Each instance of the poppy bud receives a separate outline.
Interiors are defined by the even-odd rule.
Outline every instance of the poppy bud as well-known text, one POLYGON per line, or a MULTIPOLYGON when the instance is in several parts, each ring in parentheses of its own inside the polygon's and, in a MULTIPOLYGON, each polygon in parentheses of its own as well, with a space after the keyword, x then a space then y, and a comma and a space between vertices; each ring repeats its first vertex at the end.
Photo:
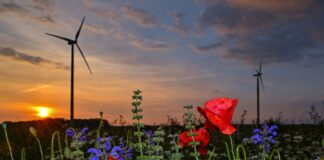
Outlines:
POLYGON ((5 130, 7 128, 7 124, 4 122, 3 124, 2 122, 2 126, 5 130))
POLYGON ((31 127, 29 129, 32 135, 36 137, 37 137, 37 130, 36 132, 35 128, 31 127))

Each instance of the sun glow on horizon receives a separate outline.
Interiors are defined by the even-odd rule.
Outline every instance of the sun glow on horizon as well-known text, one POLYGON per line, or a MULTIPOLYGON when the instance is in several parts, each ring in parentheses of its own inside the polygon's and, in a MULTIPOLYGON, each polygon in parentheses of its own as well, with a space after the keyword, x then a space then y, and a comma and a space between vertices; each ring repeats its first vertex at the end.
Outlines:
POLYGON ((51 113, 51 109, 47 107, 43 106, 37 106, 39 107, 34 107, 34 108, 37 112, 37 116, 43 118, 49 117, 50 113, 51 113))

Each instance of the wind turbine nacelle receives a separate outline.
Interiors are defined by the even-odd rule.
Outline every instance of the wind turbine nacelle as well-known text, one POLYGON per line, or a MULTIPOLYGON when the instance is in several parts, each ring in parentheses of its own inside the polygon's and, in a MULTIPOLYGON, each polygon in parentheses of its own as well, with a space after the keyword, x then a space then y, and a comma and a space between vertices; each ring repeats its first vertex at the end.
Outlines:
POLYGON ((261 74, 263 73, 256 73, 258 74, 253 74, 254 77, 259 76, 263 75, 261 74))
POLYGON ((68 41, 68 44, 71 45, 75 44, 77 42, 75 41, 68 41))

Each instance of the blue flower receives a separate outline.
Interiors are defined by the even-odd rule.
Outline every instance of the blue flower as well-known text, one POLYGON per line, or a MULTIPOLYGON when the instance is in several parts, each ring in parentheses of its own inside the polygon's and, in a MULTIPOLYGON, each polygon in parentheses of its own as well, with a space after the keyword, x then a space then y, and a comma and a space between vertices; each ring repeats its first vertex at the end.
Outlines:
POLYGON ((131 157, 132 159, 132 148, 128 148, 125 154, 126 158, 130 159, 131 157))
POLYGON ((256 128, 258 129, 254 129, 253 132, 253 134, 258 133, 260 133, 260 129, 256 128))
POLYGON ((88 149, 87 153, 91 153, 92 155, 90 158, 90 160, 99 160, 100 152, 100 151, 94 148, 89 148, 91 149, 88 149))
POLYGON ((106 150, 110 150, 111 149, 111 145, 110 141, 107 141, 104 145, 106 149, 106 150))
POLYGON ((113 137, 111 136, 110 136, 106 138, 108 142, 109 141, 112 141, 113 137))
POLYGON ((70 128, 69 127, 66 131, 66 135, 69 137, 73 137, 75 134, 74 130, 70 128))
POLYGON ((79 140, 80 141, 84 141, 82 142, 86 141, 86 136, 84 135, 80 137, 79 140))
POLYGON ((277 132, 275 131, 279 128, 275 125, 269 126, 266 124, 262 126, 262 130, 258 129, 254 129, 253 132, 253 136, 250 138, 252 139, 254 144, 257 145, 261 145, 264 149, 266 152, 270 152, 270 144, 274 144, 276 143, 275 138, 277 136, 277 132))
POLYGON ((82 142, 86 141, 86 133, 88 130, 88 128, 86 127, 82 129, 80 133, 79 141, 84 141, 82 142))
POLYGON ((132 158, 132 149, 130 148, 127 149, 125 153, 125 149, 127 148, 121 148, 120 146, 116 146, 111 150, 110 155, 111 156, 115 159, 124 160, 125 158, 130 159, 132 158))
POLYGON ((96 142, 102 142, 102 138, 101 137, 97 137, 99 138, 96 138, 96 142))
POLYGON ((277 129, 279 128, 275 125, 272 125, 269 130, 269 132, 273 132, 276 128, 277 129))
POLYGON ((117 146, 113 147, 113 148, 110 153, 111 156, 115 158, 115 159, 123 157, 121 155, 121 154, 123 151, 121 147, 117 146))
POLYGON ((266 152, 270 152, 270 145, 269 144, 265 144, 264 148, 266 152))
POLYGON ((83 135, 89 130, 87 129, 89 128, 85 127, 81 130, 81 134, 83 135))
POLYGON ((274 136, 270 136, 269 139, 270 143, 275 144, 277 142, 274 140, 274 136))
POLYGON ((251 137, 252 139, 254 144, 260 144, 264 143, 264 137, 263 136, 259 134, 256 134, 251 137))

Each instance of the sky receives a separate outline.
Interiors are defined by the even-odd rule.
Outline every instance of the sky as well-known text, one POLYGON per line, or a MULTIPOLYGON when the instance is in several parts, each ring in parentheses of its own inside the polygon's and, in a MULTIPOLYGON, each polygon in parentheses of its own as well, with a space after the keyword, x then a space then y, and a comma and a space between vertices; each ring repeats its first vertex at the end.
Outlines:
POLYGON ((243 111, 247 110, 246 120, 249 122, 256 117, 256 79, 253 75, 262 58, 262 66, 264 88, 261 92, 261 120, 278 117, 282 111, 282 119, 288 122, 306 121, 311 105, 316 105, 320 113, 324 113, 324 32, 324 3, 320 0, 267 0, 263 1, 247 0, 139 0, 135 1, 111 0, 27 0, 23 1, 13 0, 0 0, 0 121, 17 121, 38 119, 33 108, 43 106, 48 107, 52 110, 51 117, 69 118, 70 92, 70 46, 63 41, 44 34, 46 32, 73 38, 84 16, 86 17, 78 42, 94 74, 90 74, 79 52, 75 50, 75 118, 98 118, 100 110, 104 112, 104 118, 110 121, 122 115, 130 124, 132 115, 131 111, 132 91, 138 89, 142 90, 144 122, 148 124, 166 123, 168 115, 182 121, 183 105, 203 106, 206 101, 218 97, 230 97, 240 99, 232 120, 238 122, 243 111))

